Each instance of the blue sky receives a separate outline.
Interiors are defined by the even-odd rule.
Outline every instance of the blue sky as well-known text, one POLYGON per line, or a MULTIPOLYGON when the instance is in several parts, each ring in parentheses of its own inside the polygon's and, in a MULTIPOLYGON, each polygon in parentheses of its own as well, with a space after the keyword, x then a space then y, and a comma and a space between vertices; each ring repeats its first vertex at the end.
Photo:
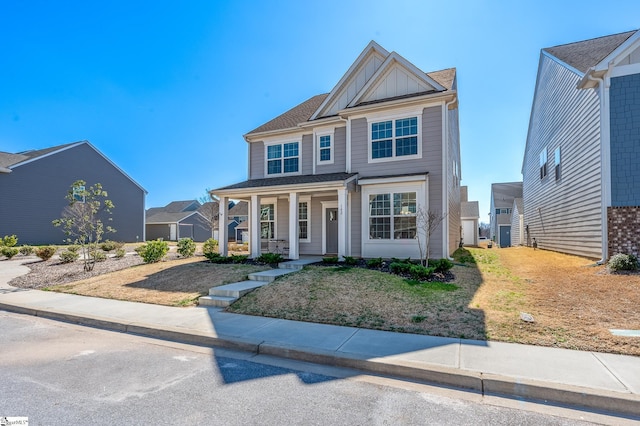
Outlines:
POLYGON ((636 1, 494 1, 273 1, 126 1, 93 2, 77 1, 16 1, 4 3, 0 17, 0 151, 17 152, 87 139, 147 190, 147 207, 162 206, 173 200, 192 199, 204 195, 206 188, 215 188, 247 179, 247 149, 242 135, 314 95, 329 92, 368 43, 373 39, 389 51, 395 51, 426 72, 452 67, 458 69, 463 184, 469 187, 469 199, 480 201, 481 220, 488 222, 490 183, 522 180, 520 172, 540 49, 557 45, 640 28, 640 2, 636 1))

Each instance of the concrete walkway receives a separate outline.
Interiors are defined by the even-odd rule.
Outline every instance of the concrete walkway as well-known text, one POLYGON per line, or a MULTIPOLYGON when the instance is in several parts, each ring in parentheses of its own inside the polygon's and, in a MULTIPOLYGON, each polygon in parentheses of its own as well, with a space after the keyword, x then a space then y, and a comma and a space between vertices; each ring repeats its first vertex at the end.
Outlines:
POLYGON ((200 345, 224 347, 318 363, 354 368, 366 372, 419 380, 467 389, 484 394, 538 400, 640 417, 640 357, 627 356, 524 345, 405 334, 225 313, 219 308, 181 308, 120 301, 32 290, 16 289, 5 284, 12 278, 28 272, 21 260, 2 260, 0 264, 0 309, 113 330, 200 345))

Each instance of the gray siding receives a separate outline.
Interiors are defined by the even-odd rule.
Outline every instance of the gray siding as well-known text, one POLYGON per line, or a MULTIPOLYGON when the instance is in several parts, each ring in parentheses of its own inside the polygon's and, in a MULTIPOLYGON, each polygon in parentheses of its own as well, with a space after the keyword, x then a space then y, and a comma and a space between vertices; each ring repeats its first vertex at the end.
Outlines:
POLYGON ((160 239, 166 240, 170 240, 170 226, 167 224, 158 224, 156 225, 146 225, 146 241, 150 241, 160 239))
POLYGON ((313 174, 313 135, 311 134, 309 135, 303 135, 301 143, 300 151, 301 159, 301 170, 302 174, 313 174))
POLYGON ((316 173, 319 174, 345 172, 346 170, 346 127, 340 127, 335 129, 333 142, 334 146, 334 164, 322 165, 318 164, 316 167, 316 173))
POLYGON ((601 220, 600 145, 599 101, 596 90, 580 90, 576 88, 580 76, 542 54, 531 116, 523 166, 524 223, 529 225, 529 233, 525 238, 536 238, 538 247, 583 256, 597 258, 601 256, 602 227, 601 220), (539 154, 546 146, 548 154, 547 176, 540 180, 539 167, 539 154), (554 170, 554 151, 558 146, 561 150, 561 178, 556 181, 554 170))
MULTIPOLYGON (((212 237, 212 232, 206 220, 197 214, 195 214, 185 219, 180 222, 182 224, 187 224, 192 225, 193 232, 192 240, 199 242, 203 242, 212 237)), ((229 239, 234 241, 234 233, 233 231, 234 227, 230 227, 229 232, 229 239)), ((181 238, 188 236, 189 235, 183 235, 181 228, 180 235, 181 238)))
POLYGON ((104 238, 128 242, 142 241, 144 234, 144 191, 88 145, 83 144, 15 168, 11 174, 0 174, 0 235, 16 234, 20 244, 58 244, 67 239, 62 230, 52 225, 52 220, 60 218, 63 210, 68 204, 65 197, 72 183, 80 179, 85 180, 89 186, 100 182, 115 206, 109 224, 118 231, 114 234, 105 234, 104 238))
POLYGON ((517 206, 514 205, 514 208, 512 212, 511 219, 511 246, 525 245, 525 241, 521 240, 520 235, 521 231, 520 220, 521 212, 518 211, 517 206))
POLYGON ((262 142, 254 142, 248 144, 249 152, 249 179, 257 179, 264 178, 265 171, 264 170, 264 146, 262 142))
MULTIPOLYGON (((461 170, 460 161, 460 150, 458 124, 458 108, 447 111, 449 124, 448 131, 448 145, 447 178, 448 210, 448 217, 444 220, 448 220, 449 228, 449 254, 452 254, 459 246, 462 231, 461 227, 460 212, 460 181, 459 176, 454 178, 454 160, 458 165, 459 172, 461 170)), ((439 256, 444 258, 444 255, 439 256)))
POLYGON ((638 143, 640 139, 640 73, 611 79, 610 95, 611 161, 611 205, 615 207, 630 206, 640 206, 640 143, 638 143))
POLYGON ((357 192, 353 192, 349 195, 351 203, 351 222, 350 226, 351 246, 351 256, 356 257, 361 257, 362 255, 362 208, 361 195, 357 192))

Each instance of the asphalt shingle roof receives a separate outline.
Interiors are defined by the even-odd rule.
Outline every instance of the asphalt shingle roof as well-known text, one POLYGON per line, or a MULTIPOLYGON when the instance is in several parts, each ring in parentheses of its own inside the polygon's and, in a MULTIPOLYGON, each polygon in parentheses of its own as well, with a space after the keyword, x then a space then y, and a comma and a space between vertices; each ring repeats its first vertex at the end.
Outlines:
POLYGON ((632 31, 571 43, 542 49, 547 52, 583 73, 600 62, 630 37, 635 34, 637 30, 632 31))
POLYGON ((28 160, 43 156, 50 153, 57 151, 66 147, 78 144, 87 141, 81 141, 79 142, 69 143, 47 148, 38 150, 33 150, 16 153, 0 152, 0 167, 8 167, 22 162, 28 160))
POLYGON ((460 216, 465 218, 469 217, 478 218, 480 217, 479 210, 479 205, 478 201, 472 201, 470 202, 461 202, 461 211, 460 216))
POLYGON ((312 183, 320 183, 327 182, 342 181, 358 174, 356 173, 332 173, 328 174, 304 175, 258 179, 253 179, 216 189, 218 190, 241 189, 257 188, 275 186, 292 185, 312 183))

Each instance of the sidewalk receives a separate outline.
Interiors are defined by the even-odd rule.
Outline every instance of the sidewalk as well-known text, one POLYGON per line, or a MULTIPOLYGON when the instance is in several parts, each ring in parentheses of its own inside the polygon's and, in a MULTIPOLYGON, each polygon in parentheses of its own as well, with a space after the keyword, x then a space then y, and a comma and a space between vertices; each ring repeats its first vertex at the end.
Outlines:
POLYGON ((129 333, 201 345, 222 347, 318 363, 352 368, 367 372, 425 381, 471 390, 483 394, 540 400, 555 404, 564 404, 640 417, 640 357, 618 355, 496 342, 489 342, 388 332, 225 313, 218 308, 178 308, 31 290, 16 289, 5 284, 12 278, 28 272, 28 268, 15 261, 0 261, 0 309, 129 333))

